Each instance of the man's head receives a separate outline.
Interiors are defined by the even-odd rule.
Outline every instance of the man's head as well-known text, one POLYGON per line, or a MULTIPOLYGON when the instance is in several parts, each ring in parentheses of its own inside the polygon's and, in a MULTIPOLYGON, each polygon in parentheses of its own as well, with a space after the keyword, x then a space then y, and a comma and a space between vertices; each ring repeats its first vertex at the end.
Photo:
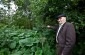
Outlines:
POLYGON ((61 14, 57 16, 57 20, 59 24, 64 24, 66 21, 66 15, 65 14, 61 14))

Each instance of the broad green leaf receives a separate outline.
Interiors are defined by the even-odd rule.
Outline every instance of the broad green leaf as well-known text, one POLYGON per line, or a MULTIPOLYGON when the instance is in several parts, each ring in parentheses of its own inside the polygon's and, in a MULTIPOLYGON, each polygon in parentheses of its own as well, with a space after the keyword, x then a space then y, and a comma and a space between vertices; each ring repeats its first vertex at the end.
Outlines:
POLYGON ((10 55, 22 55, 22 51, 19 51, 15 52, 12 54, 10 55))
POLYGON ((40 42, 39 38, 33 38, 34 42, 32 43, 39 43, 40 42))
POLYGON ((42 55, 42 50, 37 50, 35 53, 35 55, 42 55))
POLYGON ((16 42, 15 41, 10 44, 10 48, 13 49, 16 47, 16 42))
POLYGON ((25 38, 27 39, 23 39, 19 40, 19 44, 22 46, 32 46, 33 44, 33 39, 31 38, 25 38))

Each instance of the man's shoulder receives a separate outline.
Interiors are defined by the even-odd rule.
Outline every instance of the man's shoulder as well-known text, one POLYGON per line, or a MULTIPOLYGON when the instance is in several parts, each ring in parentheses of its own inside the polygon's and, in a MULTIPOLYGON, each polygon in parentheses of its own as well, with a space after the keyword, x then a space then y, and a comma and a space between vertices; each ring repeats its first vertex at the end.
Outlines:
POLYGON ((66 26, 69 27, 75 26, 72 24, 74 23, 67 22, 66 21, 66 26))
POLYGON ((74 25, 72 23, 68 22, 66 22, 66 25, 74 25))

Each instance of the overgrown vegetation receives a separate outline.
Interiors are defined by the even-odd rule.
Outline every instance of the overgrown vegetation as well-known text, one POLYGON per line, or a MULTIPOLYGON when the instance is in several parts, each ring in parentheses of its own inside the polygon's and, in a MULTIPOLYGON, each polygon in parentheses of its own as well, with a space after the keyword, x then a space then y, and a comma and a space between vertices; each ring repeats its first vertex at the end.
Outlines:
MULTIPOLYGON (((67 16, 67 21, 72 22, 73 22, 74 26, 75 26, 76 34, 77 39, 76 44, 73 51, 74 55, 85 55, 84 50, 85 52, 85 42, 84 38, 85 34, 85 14, 84 16, 85 12, 85 1, 83 0, 14 0, 18 7, 18 11, 17 9, 16 14, 12 15, 6 15, 5 11, 2 9, 0 9, 0 55, 55 55, 55 32, 52 30, 47 29, 46 26, 46 25, 50 24, 48 25, 57 25, 56 18, 55 20, 55 15, 57 15, 59 13, 65 13, 67 16)), ((3 0, 2 2, 7 5, 9 6, 11 4, 8 4, 8 3, 13 0, 3 0)))
POLYGON ((51 52, 49 44, 47 43, 45 35, 47 34, 43 33, 41 35, 41 33, 38 29, 34 28, 32 29, 34 30, 23 29, 18 27, 12 26, 13 27, 6 26, 8 25, 2 26, 0 24, 0 55, 44 55, 42 54, 47 55, 49 52, 50 54, 51 55, 52 55, 52 52, 51 52))

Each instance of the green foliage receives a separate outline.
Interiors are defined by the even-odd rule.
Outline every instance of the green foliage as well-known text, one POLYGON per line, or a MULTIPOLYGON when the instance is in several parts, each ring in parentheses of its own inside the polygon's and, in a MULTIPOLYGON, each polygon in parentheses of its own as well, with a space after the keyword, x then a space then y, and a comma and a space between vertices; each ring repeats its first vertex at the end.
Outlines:
MULTIPOLYGON (((15 4, 19 5, 18 6, 18 9, 15 15, 10 15, 12 16, 6 15, 6 11, 2 10, 1 8, 0 11, 0 55, 28 55, 28 54, 31 55, 55 55, 55 35, 56 33, 54 31, 46 29, 47 28, 43 28, 43 26, 50 24, 51 25, 57 24, 56 22, 55 15, 57 15, 59 13, 65 13, 67 16, 67 21, 72 22, 74 24, 76 32, 77 39, 76 44, 73 51, 74 55, 85 55, 84 50, 85 52, 85 39, 84 41, 85 37, 84 38, 85 34, 85 30, 84 32, 85 28, 85 6, 84 8, 85 1, 83 0, 15 0, 15 4), (19 27, 16 27, 17 26, 19 27), (23 28, 25 29, 22 29, 23 28)), ((3 0, 3 2, 4 4, 9 6, 9 4, 8 3, 12 0, 3 0)))
POLYGON ((42 54, 46 55, 47 54, 46 51, 47 49, 48 50, 50 51, 47 51, 49 53, 50 52, 50 54, 53 54, 51 51, 50 47, 46 40, 45 36, 44 38, 45 34, 42 34, 40 30, 39 32, 39 30, 35 28, 32 30, 27 29, 23 29, 18 27, 13 26, 11 27, 7 25, 3 26, 2 24, 0 27, 0 55, 42 55, 42 54), (46 49, 45 51, 44 49, 46 48, 46 49), (49 47, 47 47, 48 45, 49 47), (45 44, 47 45, 44 45, 45 44))
MULTIPOLYGON (((5 55, 9 54, 8 55, 10 54, 17 55, 15 54, 19 55, 24 54, 25 55, 26 54, 25 51, 31 51, 31 52, 28 53, 31 54, 33 53, 31 50, 31 48, 35 47, 36 48, 35 52, 36 50, 38 52, 37 48, 41 48, 40 49, 43 47, 38 47, 39 44, 38 43, 41 42, 40 45, 42 42, 40 40, 39 33, 38 35, 37 31, 28 30, 26 29, 27 30, 21 29, 16 28, 18 27, 13 26, 10 28, 7 27, 9 26, 2 26, 4 27, 0 27, 0 54, 5 55), (6 47, 6 51, 5 49, 6 47), (34 38, 34 36, 35 36, 35 37, 34 38), (36 38, 36 36, 37 36, 37 37, 36 38), (23 49, 23 50, 22 51, 22 49, 23 49), (8 54, 5 54, 6 53, 8 54)), ((40 53, 40 50, 39 51, 40 53)), ((38 55, 38 54, 37 53, 37 55, 38 55)))

